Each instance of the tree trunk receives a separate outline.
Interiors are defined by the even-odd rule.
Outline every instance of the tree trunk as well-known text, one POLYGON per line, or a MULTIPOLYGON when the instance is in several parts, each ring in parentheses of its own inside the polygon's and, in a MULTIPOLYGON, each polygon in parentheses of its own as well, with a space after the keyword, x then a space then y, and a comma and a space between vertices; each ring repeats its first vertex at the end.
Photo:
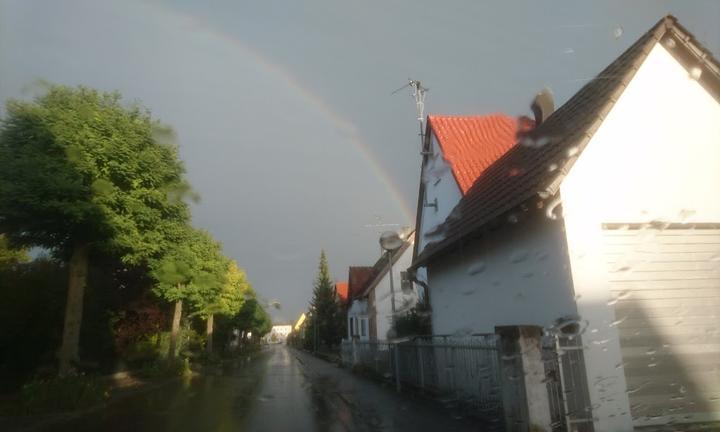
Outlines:
POLYGON ((206 350, 208 355, 212 354, 213 348, 213 337, 214 315, 210 313, 207 319, 206 332, 206 350))
POLYGON ((175 359, 177 352, 177 340, 180 326, 182 311, 182 299, 176 301, 175 305, 173 318, 170 338, 169 355, 169 359, 175 359))
POLYGON ((84 293, 87 282, 88 258, 88 245, 84 243, 77 243, 74 247, 69 263, 68 270, 69 276, 67 297, 62 341, 58 356, 59 360, 59 375, 64 376, 73 373, 73 363, 79 359, 79 341, 82 318, 84 293))

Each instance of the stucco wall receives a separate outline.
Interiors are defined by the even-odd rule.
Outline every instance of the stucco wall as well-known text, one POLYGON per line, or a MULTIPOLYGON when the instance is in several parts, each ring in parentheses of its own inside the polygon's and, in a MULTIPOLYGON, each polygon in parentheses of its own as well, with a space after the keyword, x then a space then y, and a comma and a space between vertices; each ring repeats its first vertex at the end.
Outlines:
POLYGON ((580 315, 589 321, 589 330, 584 337, 587 348, 585 354, 592 401, 595 405, 596 431, 632 431, 626 392, 627 388, 622 367, 618 334, 608 279, 610 275, 606 264, 602 223, 643 223, 652 221, 679 222, 720 222, 720 106, 661 45, 656 45, 586 148, 561 186, 561 191, 571 264, 580 315))
MULTIPOLYGON (((377 335, 377 340, 387 340, 387 334, 391 327, 392 310, 389 273, 386 272, 375 288, 375 306, 377 313, 376 317, 377 335)), ((412 246, 409 246, 393 266, 393 278, 395 297, 396 311, 400 312, 408 309, 415 305, 417 301, 417 289, 414 284, 411 293, 403 293, 401 286, 401 272, 406 271, 411 264, 412 258, 412 246)))
POLYGON ((421 207, 422 214, 420 220, 418 254, 428 243, 434 240, 430 237, 426 237, 426 234, 443 222, 458 203, 462 195, 448 163, 443 158, 440 147, 434 135, 430 134, 430 150, 433 154, 428 159, 422 170, 422 180, 425 184, 425 203, 433 203, 437 198, 437 208, 431 207, 421 207))
POLYGON ((508 325, 531 325, 550 326, 558 318, 576 314, 571 282, 569 278, 568 263, 562 222, 550 220, 541 213, 515 224, 507 223, 504 227, 475 242, 464 250, 453 253, 434 263, 428 269, 433 329, 434 334, 493 333, 495 326, 508 325))

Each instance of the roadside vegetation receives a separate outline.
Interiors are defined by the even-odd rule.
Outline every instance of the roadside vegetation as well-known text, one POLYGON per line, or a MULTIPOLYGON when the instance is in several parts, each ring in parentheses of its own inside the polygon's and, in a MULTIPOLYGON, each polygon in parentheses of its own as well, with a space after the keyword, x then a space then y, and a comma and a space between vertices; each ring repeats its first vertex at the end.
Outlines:
POLYGON ((193 365, 254 348, 271 327, 270 318, 240 266, 223 254, 222 245, 207 232, 192 226, 188 202, 197 198, 185 176, 172 129, 153 118, 148 110, 137 104, 125 104, 120 95, 82 87, 47 85, 43 94, 32 101, 9 100, 0 123, 0 329, 0 403, 21 401, 21 411, 28 413, 76 409, 102 401, 108 395, 107 375, 127 370, 147 378, 187 374, 193 365))

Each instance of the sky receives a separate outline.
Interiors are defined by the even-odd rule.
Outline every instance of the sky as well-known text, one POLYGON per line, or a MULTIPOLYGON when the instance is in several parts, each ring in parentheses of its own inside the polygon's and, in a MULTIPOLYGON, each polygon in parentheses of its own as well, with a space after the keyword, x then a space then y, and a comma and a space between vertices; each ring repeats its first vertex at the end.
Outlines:
POLYGON ((413 225, 419 178, 419 142, 415 106, 408 90, 390 94, 410 78, 421 80, 428 89, 425 113, 530 115, 529 102, 543 87, 552 90, 558 107, 668 12, 674 15, 717 57, 720 53, 720 1, 676 1, 485 1, 371 0, 360 2, 295 0, 248 2, 234 0, 196 1, 0 0, 0 100, 32 97, 38 79, 69 85, 84 85, 121 92, 127 102, 140 101, 157 118, 175 129, 189 179, 202 200, 193 206, 193 224, 208 230, 223 243, 226 255, 238 261, 263 299, 279 301, 281 308, 270 310, 276 322, 292 322, 308 306, 321 248, 327 252, 332 274, 338 280, 346 280, 349 265, 372 265, 379 256, 379 232, 413 225))

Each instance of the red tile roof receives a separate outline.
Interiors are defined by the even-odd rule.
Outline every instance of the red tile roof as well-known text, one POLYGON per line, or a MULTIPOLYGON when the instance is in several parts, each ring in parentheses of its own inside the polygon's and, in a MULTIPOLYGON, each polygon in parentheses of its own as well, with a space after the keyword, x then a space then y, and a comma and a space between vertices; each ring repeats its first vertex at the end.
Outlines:
POLYGON ((374 275, 374 268, 367 266, 351 266, 349 268, 348 296, 350 300, 361 294, 367 284, 374 275))
POLYGON ((517 141, 517 133, 519 128, 526 129, 527 125, 523 124, 514 118, 503 114, 493 114, 484 116, 455 116, 433 115, 428 116, 428 126, 434 134, 442 150, 443 156, 450 166, 463 195, 468 191, 480 174, 512 147, 517 141))
POLYGON ((720 63, 706 50, 670 15, 661 20, 651 29, 544 121, 523 138, 536 145, 516 145, 483 172, 440 227, 438 231, 442 239, 427 245, 419 256, 414 259, 413 267, 423 266, 436 257, 458 247, 481 233, 495 222, 502 223, 506 214, 535 199, 551 199, 558 192, 560 184, 616 102, 654 46, 659 42, 676 46, 675 55, 680 56, 680 51, 695 64, 702 65, 707 80, 702 83, 716 98, 720 99, 720 63), (538 145, 542 139, 544 145, 538 145))
POLYGON ((335 287, 335 291, 340 300, 343 304, 347 303, 348 297, 348 282, 336 282, 335 287))

